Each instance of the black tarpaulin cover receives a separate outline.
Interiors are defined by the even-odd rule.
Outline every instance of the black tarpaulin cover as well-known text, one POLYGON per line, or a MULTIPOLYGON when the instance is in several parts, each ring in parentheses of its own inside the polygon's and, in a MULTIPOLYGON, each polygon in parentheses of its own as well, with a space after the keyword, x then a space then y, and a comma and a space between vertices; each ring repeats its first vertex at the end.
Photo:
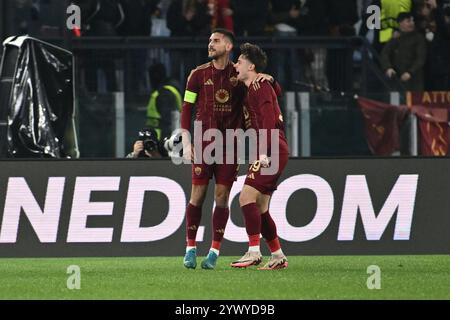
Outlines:
POLYGON ((19 52, 12 84, 12 88, 9 102, 8 123, 8 150, 9 156, 17 158, 54 158, 77 157, 76 135, 74 129, 73 55, 68 51, 33 38, 25 37, 9 38, 4 44, 5 49, 11 45, 19 47, 19 52))

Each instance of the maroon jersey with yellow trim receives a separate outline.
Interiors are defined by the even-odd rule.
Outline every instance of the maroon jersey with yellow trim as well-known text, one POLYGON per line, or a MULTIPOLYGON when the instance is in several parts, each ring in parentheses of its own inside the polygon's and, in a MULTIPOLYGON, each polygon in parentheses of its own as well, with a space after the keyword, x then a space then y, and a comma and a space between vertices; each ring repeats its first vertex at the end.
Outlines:
POLYGON ((287 141, 285 135, 283 117, 278 103, 277 96, 272 85, 267 82, 263 82, 258 86, 251 85, 248 89, 247 96, 244 102, 244 121, 245 129, 254 128, 259 135, 259 130, 263 129, 267 129, 267 143, 268 157, 271 153, 271 129, 278 129, 279 131, 278 139, 279 143, 279 154, 288 154, 289 152, 287 141))
POLYGON ((189 99, 185 99, 183 106, 181 118, 181 129, 190 130, 192 106, 195 105, 196 120, 203 122, 203 131, 213 128, 221 130, 242 128, 242 105, 245 95, 246 89, 244 84, 239 82, 237 78, 237 74, 231 62, 222 70, 216 69, 211 62, 198 67, 192 71, 188 79, 186 91, 191 95, 189 99))

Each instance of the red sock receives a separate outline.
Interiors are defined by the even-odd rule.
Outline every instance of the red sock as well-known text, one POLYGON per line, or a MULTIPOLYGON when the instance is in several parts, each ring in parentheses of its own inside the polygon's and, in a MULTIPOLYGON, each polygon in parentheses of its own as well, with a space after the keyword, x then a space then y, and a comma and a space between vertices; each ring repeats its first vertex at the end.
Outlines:
POLYGON ((263 237, 265 238, 268 245, 272 253, 277 251, 281 248, 279 240, 277 235, 277 231, 275 223, 272 218, 269 212, 267 212, 262 215, 261 216, 261 232, 263 237))
POLYGON ((254 246, 259 245, 261 228, 261 219, 259 210, 256 203, 251 203, 246 205, 241 208, 243 213, 247 233, 249 237, 249 246, 254 246))
POLYGON ((277 236, 277 231, 275 223, 272 218, 269 212, 267 212, 261 215, 261 233, 264 238, 268 241, 270 241, 276 238, 277 236))
POLYGON ((260 246, 260 234, 254 234, 256 235, 251 235, 247 236, 249 237, 249 247, 258 246, 260 246))
POLYGON ((196 246, 196 237, 202 214, 202 209, 201 207, 197 207, 189 203, 187 208, 186 211, 186 226, 187 242, 187 246, 196 246))
POLYGON ((211 247, 217 250, 220 250, 221 242, 222 242, 226 226, 227 223, 229 218, 229 210, 228 208, 224 208, 216 207, 214 211, 213 216, 212 222, 213 228, 212 233, 213 239, 211 247))
POLYGON ((270 241, 267 241, 267 243, 271 252, 272 253, 273 253, 281 249, 281 245, 280 244, 279 239, 278 237, 270 241))

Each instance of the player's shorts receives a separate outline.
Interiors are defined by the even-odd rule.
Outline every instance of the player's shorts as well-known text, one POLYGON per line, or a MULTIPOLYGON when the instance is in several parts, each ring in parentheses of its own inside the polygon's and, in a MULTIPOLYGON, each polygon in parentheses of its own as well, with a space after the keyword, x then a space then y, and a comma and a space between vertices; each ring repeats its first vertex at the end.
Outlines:
POLYGON ((279 154, 279 163, 278 170, 274 175, 261 174, 261 169, 263 169, 259 161, 255 161, 249 168, 245 182, 245 184, 250 186, 254 188, 263 194, 267 195, 271 195, 277 188, 277 183, 282 173, 288 162, 289 154, 279 154))
MULTIPOLYGON (((215 183, 231 187, 236 180, 238 176, 239 166, 237 163, 236 157, 232 163, 227 163, 226 148, 224 147, 222 154, 223 158, 221 160, 224 164, 219 164, 215 163, 211 164, 206 164, 204 159, 201 160, 201 164, 192 163, 192 184, 197 185, 207 185, 210 179, 215 178, 215 183)), ((202 144, 202 157, 206 147, 213 142, 203 141, 202 144)), ((236 151, 233 153, 236 155, 236 151)))
POLYGON ((212 164, 210 165, 202 163, 203 164, 192 164, 192 184, 197 185, 207 185, 210 179, 215 178, 215 183, 231 187, 237 179, 239 168, 239 164, 212 164))

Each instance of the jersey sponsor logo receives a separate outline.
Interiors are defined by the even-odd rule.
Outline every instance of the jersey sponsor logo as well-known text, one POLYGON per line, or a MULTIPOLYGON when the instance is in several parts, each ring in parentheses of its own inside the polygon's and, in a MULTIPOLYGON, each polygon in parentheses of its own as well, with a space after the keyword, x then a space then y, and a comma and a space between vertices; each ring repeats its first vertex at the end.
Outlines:
POLYGON ((228 91, 224 89, 220 89, 216 91, 215 96, 216 101, 223 104, 229 101, 230 97, 230 95, 228 91))
POLYGON ((230 82, 234 87, 238 85, 238 81, 237 77, 231 77, 230 80, 230 82))
POLYGON ((230 105, 219 105, 215 104, 214 107, 214 112, 231 112, 232 110, 232 106, 230 105))
POLYGON ((213 79, 209 79, 203 84, 206 85, 214 85, 214 84, 212 80, 213 79))

